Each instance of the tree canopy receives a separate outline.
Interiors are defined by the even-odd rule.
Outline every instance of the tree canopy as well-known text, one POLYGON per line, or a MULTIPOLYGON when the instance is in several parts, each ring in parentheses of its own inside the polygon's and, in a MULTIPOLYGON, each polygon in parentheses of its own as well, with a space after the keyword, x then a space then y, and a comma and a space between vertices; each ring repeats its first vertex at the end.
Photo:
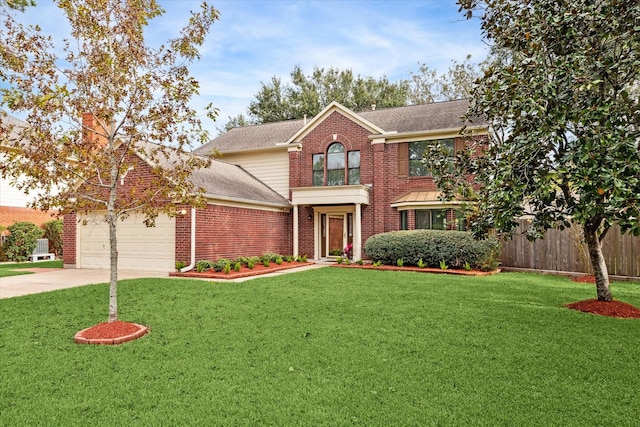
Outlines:
MULTIPOLYGON (((25 126, 15 126, 15 122, 0 116, 0 128, 5 148, 0 170, 4 177, 21 178, 18 185, 24 192, 45 191, 32 206, 43 210, 60 209, 63 213, 90 210, 103 211, 110 230, 111 265, 111 282, 109 320, 116 320, 117 246, 116 223, 134 211, 143 211, 151 224, 160 211, 172 212, 174 205, 166 201, 198 204, 202 199, 199 189, 195 188, 189 177, 193 169, 208 166, 210 161, 187 154, 192 144, 209 140, 197 112, 189 106, 189 99, 198 92, 199 84, 189 74, 189 65, 199 58, 199 48, 219 13, 204 2, 175 38, 155 49, 146 44, 144 30, 150 21, 162 15, 164 11, 155 0, 55 0, 70 24, 72 39, 64 42, 64 57, 57 57, 53 40, 36 26, 25 26, 17 22, 9 9, 3 10, 3 27, 0 31, 0 104, 8 110, 26 116, 25 126), (134 191, 125 193, 119 189, 138 156, 142 156, 153 171, 148 185, 136 187, 134 191)), ((213 117, 216 111, 211 109, 208 116, 213 117)))
POLYGON ((467 98, 473 82, 479 74, 479 67, 468 57, 462 62, 452 61, 450 68, 444 73, 440 74, 425 64, 418 64, 419 71, 410 73, 408 77, 391 82, 385 75, 377 79, 370 76, 354 75, 351 69, 341 70, 331 67, 327 69, 315 67, 311 74, 306 74, 299 66, 295 66, 290 75, 291 83, 283 83, 281 78, 273 76, 268 83, 261 82, 261 88, 249 105, 247 115, 242 114, 229 118, 222 131, 235 127, 247 125, 313 117, 332 102, 336 101, 356 112, 364 111, 373 108, 383 108, 467 98))
MULTIPOLYGON (((474 0, 461 0, 461 9, 470 17, 479 14, 485 39, 504 54, 487 66, 472 93, 472 105, 468 117, 481 117, 489 122, 493 130, 490 141, 482 141, 457 157, 456 167, 438 167, 435 176, 448 196, 457 191, 469 192, 479 188, 474 227, 480 233, 492 228, 508 234, 515 230, 517 217, 527 217, 531 220, 530 239, 540 238, 548 228, 565 228, 572 222, 582 225, 596 279, 598 300, 611 301, 607 268, 603 258, 601 241, 608 229, 617 223, 623 231, 640 234, 640 155, 640 110, 636 88, 640 77, 640 3, 634 0, 588 0, 542 1, 496 0, 480 3, 474 0), (476 178, 472 183, 468 178, 470 173, 476 178)), ((434 148, 430 157, 437 162, 444 160, 434 148)))

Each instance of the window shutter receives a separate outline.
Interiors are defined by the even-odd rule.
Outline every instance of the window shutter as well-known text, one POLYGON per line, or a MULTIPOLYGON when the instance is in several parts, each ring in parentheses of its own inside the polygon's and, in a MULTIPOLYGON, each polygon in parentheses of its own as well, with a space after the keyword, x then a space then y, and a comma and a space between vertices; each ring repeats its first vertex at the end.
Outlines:
POLYGON ((408 164, 409 160, 408 157, 408 143, 398 143, 398 177, 408 177, 408 164))

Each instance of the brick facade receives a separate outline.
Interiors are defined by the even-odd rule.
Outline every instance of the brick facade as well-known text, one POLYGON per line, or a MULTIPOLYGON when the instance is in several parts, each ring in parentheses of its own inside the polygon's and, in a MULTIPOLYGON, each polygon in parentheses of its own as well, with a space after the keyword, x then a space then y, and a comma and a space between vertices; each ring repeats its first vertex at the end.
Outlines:
POLYGON ((63 220, 63 262, 65 266, 76 266, 76 261, 77 249, 76 245, 77 227, 77 214, 73 213, 64 215, 63 220))
POLYGON ((30 222, 39 226, 40 226, 44 223, 55 219, 55 212, 45 212, 24 207, 0 206, 0 226, 8 227, 16 222, 30 222))
MULTIPOLYGON (((436 191, 436 185, 431 177, 399 177, 398 162, 399 143, 372 143, 368 136, 372 133, 339 112, 335 111, 308 133, 302 140, 302 152, 290 153, 290 187, 313 187, 312 172, 312 154, 326 153, 328 146, 335 142, 343 143, 346 151, 360 150, 360 184, 371 185, 369 205, 362 205, 362 244, 372 235, 400 229, 400 215, 397 209, 391 207, 392 202, 401 195, 411 190, 436 191)), ((299 210, 299 253, 313 253, 314 245, 313 222, 307 219, 314 213, 311 206, 302 206, 299 210)), ((409 229, 415 228, 414 212, 411 210, 409 217, 409 229)), ((464 140, 456 137, 455 142, 457 150, 464 146, 464 140)), ((453 212, 448 217, 453 218, 453 212)))
MULTIPOLYGON (((241 256, 259 256, 265 253, 278 253, 284 255, 292 255, 292 241, 291 214, 287 212, 268 211, 248 208, 224 206, 210 204, 204 208, 196 209, 196 260, 215 260, 221 258, 227 258, 231 259, 241 256)), ((176 219, 176 260, 189 262, 191 250, 191 210, 187 209, 186 215, 179 215, 176 219)))

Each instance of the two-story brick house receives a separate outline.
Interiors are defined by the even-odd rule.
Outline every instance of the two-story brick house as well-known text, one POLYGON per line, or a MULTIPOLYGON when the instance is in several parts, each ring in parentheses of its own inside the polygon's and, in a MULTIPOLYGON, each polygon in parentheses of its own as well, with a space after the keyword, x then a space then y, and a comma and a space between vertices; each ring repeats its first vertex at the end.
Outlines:
MULTIPOLYGON (((208 204, 202 208, 178 207, 179 214, 172 218, 162 216, 157 219, 155 228, 145 228, 142 217, 135 215, 119 224, 119 266, 128 269, 172 271, 176 260, 193 264, 197 260, 259 255, 268 252, 298 255, 302 253, 315 260, 339 255, 347 244, 353 245, 353 259, 363 258, 362 246, 371 235, 388 231, 419 228, 454 229, 464 226, 456 217, 456 203, 441 203, 433 181, 421 159, 427 143, 438 140, 453 151, 463 147, 465 140, 459 134, 469 102, 461 100, 356 113, 334 102, 313 118, 251 126, 232 129, 194 151, 193 155, 212 156, 216 158, 209 169, 195 172, 192 177, 197 186, 205 189, 208 204)), ((104 213, 92 212, 65 216, 65 265, 106 269, 109 265, 106 225, 100 219, 104 213)), ((140 162, 123 182, 123 188, 136 180, 136 175, 147 173, 144 162, 140 162)), ((487 134, 486 126, 478 126, 472 130, 478 135, 487 134)))
MULTIPOLYGON (((456 203, 442 203, 428 169, 421 161, 427 143, 438 140, 453 152, 462 148, 466 142, 459 133, 463 125, 461 118, 468 108, 467 100, 454 101, 370 111, 356 113, 334 102, 313 118, 233 129, 195 151, 202 155, 211 155, 216 150, 223 155, 224 160, 241 165, 255 176, 290 200, 292 207, 292 253, 305 254, 317 259, 339 254, 347 244, 353 244, 353 258, 361 259, 363 242, 372 235, 392 230, 421 228, 450 229, 462 228, 464 224, 456 216, 456 203)), ((471 129, 478 135, 486 134, 487 128, 481 125, 471 129)))

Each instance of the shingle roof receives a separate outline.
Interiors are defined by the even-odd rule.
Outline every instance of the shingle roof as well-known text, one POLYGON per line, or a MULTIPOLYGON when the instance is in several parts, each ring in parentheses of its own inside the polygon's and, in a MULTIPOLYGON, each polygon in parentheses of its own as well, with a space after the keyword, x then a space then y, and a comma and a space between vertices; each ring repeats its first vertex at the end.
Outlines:
MULTIPOLYGON (((455 100, 419 105, 383 109, 356 113, 361 117, 388 132, 396 132, 401 133, 426 131, 442 129, 457 129, 463 126, 462 116, 466 113, 469 105, 468 100, 455 100)), ((275 147, 277 144, 286 142, 305 125, 303 119, 263 124, 232 129, 194 151, 194 153, 202 155, 209 155, 213 152, 214 148, 223 153, 254 149, 275 147)))
MULTIPOLYGON (((203 188, 207 196, 211 198, 217 197, 242 201, 247 201, 279 207, 290 207, 290 202, 241 167, 233 164, 218 160, 213 160, 210 167, 194 170, 190 178, 196 188, 203 188)), ((178 152, 172 151, 171 155, 167 160, 163 155, 158 156, 164 168, 172 168, 178 161, 178 152)), ((146 146, 141 144, 144 149, 149 151, 154 149, 154 144, 148 142, 146 146)), ((190 156, 195 154, 184 153, 184 155, 190 156)))
POLYGON ((304 120, 292 120, 288 121, 278 122, 234 128, 222 134, 213 140, 195 150, 194 153, 201 155, 209 155, 213 153, 214 148, 221 152, 236 151, 274 147, 279 143, 285 142, 299 130, 304 126, 304 120))

